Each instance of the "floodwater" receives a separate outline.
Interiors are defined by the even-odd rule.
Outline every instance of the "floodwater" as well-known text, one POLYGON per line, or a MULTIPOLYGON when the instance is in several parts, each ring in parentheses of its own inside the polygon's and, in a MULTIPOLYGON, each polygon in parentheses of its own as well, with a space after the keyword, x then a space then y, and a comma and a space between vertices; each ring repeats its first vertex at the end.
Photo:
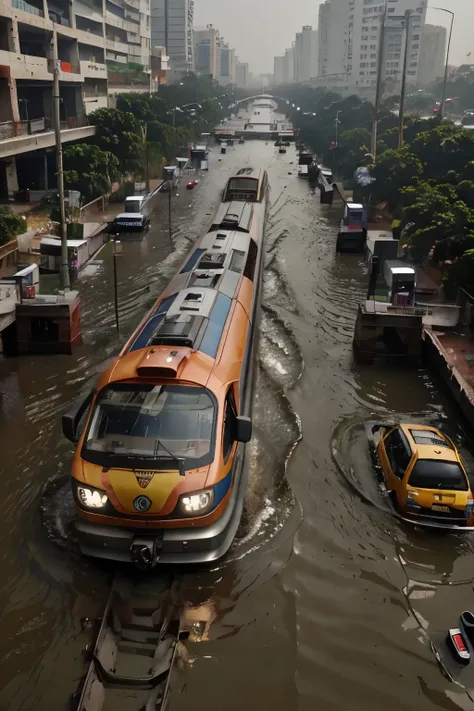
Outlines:
POLYGON ((77 553, 71 531, 72 504, 67 481, 72 448, 61 436, 60 414, 113 355, 160 292, 195 239, 206 227, 229 174, 245 164, 268 169, 271 186, 271 204, 266 239, 266 269, 250 475, 246 506, 239 535, 226 558, 208 569, 185 574, 182 601, 202 623, 200 635, 193 635, 173 676, 170 711, 312 710, 464 709, 473 707, 465 689, 443 678, 430 651, 430 636, 457 624, 459 613, 474 606, 473 586, 474 550, 469 535, 432 535, 401 523, 373 499, 377 494, 362 423, 393 416, 448 426, 458 441, 467 437, 428 371, 393 365, 359 367, 353 361, 351 343, 357 303, 365 296, 367 276, 358 256, 335 256, 337 212, 321 205, 305 181, 297 179, 295 150, 278 156, 272 143, 249 142, 229 149, 226 156, 211 152, 211 170, 191 193, 183 188, 173 200, 173 239, 169 242, 166 196, 143 240, 126 242, 118 264, 121 334, 115 334, 111 250, 106 247, 81 275, 83 345, 71 356, 39 357, 0 360, 0 548, 2 583, 0 594, 0 711, 48 711, 65 709, 84 671, 83 647, 92 639, 90 621, 102 612, 114 568, 86 560, 77 553))

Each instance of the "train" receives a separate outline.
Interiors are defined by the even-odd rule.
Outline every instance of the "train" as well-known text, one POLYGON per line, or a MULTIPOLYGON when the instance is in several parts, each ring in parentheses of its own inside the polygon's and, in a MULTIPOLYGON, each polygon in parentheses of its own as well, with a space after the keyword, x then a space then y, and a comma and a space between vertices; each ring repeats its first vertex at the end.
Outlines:
POLYGON ((63 435, 76 445, 72 466, 72 484, 76 515, 75 524, 80 551, 86 556, 130 563, 146 569, 161 564, 207 563, 223 557, 230 547, 240 523, 248 477, 248 445, 252 436, 252 411, 263 273, 264 230, 269 188, 267 171, 244 168, 228 179, 220 204, 206 234, 198 240, 180 268, 120 352, 85 398, 81 398, 62 418, 63 435))

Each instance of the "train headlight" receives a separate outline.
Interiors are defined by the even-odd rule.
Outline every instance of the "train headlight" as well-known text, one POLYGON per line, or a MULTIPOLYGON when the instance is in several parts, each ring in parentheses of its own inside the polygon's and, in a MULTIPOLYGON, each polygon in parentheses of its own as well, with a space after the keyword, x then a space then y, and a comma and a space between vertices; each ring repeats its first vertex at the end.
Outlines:
POLYGON ((204 515, 209 511, 212 506, 214 499, 214 493, 212 489, 204 490, 187 494, 180 497, 179 504, 179 513, 184 516, 204 515))
POLYGON ((95 489, 91 487, 81 485, 77 485, 77 489, 76 489, 78 501, 81 506, 87 509, 102 509, 108 504, 108 498, 103 491, 95 489))

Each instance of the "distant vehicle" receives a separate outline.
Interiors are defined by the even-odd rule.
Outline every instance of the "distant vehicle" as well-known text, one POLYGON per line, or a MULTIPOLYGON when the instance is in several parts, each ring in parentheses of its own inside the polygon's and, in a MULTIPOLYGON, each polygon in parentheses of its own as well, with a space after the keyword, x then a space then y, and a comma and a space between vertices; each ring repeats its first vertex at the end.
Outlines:
POLYGON ((439 527, 474 527, 474 500, 468 476, 456 447, 449 437, 433 427, 413 424, 399 424, 394 427, 386 427, 382 429, 376 451, 386 487, 396 509, 406 518, 417 523, 439 527))
POLYGON ((198 183, 198 181, 196 180, 192 180, 187 183, 186 188, 189 190, 193 190, 196 186, 198 183))
POLYGON ((366 244, 367 230, 367 215, 366 210, 363 205, 358 203, 348 202, 345 207, 344 215, 341 221, 336 243, 336 253, 347 252, 345 251, 364 253, 366 244))
POLYGON ((462 126, 474 126, 474 110, 466 110, 462 118, 461 123, 462 126))
POLYGON ((118 232, 122 231, 141 230, 148 228, 150 221, 149 216, 144 214, 143 211, 147 196, 131 196, 126 198, 125 203, 125 211, 117 216, 112 223, 112 231, 118 232))

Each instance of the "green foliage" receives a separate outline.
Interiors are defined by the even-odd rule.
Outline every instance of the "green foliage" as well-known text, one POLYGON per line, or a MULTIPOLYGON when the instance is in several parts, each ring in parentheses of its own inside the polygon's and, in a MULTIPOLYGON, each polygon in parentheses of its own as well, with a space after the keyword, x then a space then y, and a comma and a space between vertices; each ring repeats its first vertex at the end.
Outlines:
POLYGON ((423 172, 423 166, 419 158, 411 153, 405 146, 402 150, 387 150, 381 154, 370 170, 371 175, 375 180, 371 187, 373 205, 386 200, 389 209, 394 210, 400 203, 401 190, 410 186, 416 185, 423 172))
POLYGON ((111 153, 118 159, 120 172, 125 173, 133 173, 139 164, 138 154, 143 140, 140 121, 131 113, 110 109, 102 108, 89 114, 90 124, 97 126, 97 131, 93 141, 102 151, 111 153))
POLYGON ((70 189, 79 190, 86 203, 103 194, 108 194, 111 189, 111 183, 120 180, 120 167, 119 160, 110 152, 102 150, 96 145, 90 144, 74 144, 66 147, 63 152, 64 164, 64 177, 65 185, 70 189))
POLYGON ((2 205, 0 208, 0 245, 5 244, 13 239, 18 235, 26 231, 26 221, 20 216, 13 214, 10 207, 6 205, 2 205))

